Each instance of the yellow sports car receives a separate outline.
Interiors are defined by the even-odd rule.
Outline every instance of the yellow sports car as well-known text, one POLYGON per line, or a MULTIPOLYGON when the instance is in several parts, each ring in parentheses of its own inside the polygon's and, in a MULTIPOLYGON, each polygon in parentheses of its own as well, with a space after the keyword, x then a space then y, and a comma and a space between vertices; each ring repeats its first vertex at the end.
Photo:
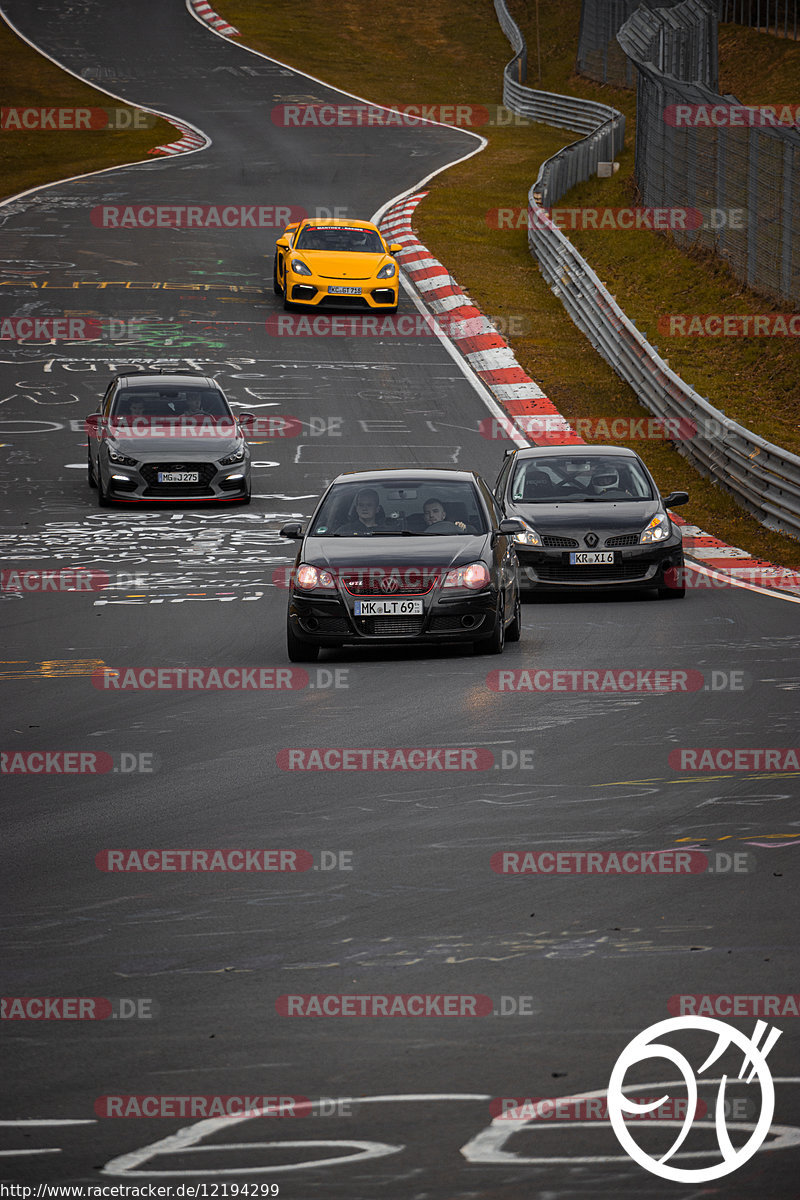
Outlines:
POLYGON ((283 296, 284 308, 330 306, 382 311, 393 313, 397 311, 399 291, 399 267, 392 256, 403 249, 400 244, 387 244, 376 226, 366 221, 316 218, 288 225, 276 245, 273 286, 276 294, 283 296))

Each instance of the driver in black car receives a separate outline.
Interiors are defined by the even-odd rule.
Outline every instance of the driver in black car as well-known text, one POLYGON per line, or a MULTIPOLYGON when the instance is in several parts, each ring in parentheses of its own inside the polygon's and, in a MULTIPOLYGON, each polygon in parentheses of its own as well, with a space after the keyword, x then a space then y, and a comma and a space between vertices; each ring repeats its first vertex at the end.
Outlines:
POLYGON ((457 531, 475 533, 474 529, 461 521, 449 521, 442 501, 437 498, 429 498, 423 506, 423 514, 426 526, 425 533, 444 533, 457 531))

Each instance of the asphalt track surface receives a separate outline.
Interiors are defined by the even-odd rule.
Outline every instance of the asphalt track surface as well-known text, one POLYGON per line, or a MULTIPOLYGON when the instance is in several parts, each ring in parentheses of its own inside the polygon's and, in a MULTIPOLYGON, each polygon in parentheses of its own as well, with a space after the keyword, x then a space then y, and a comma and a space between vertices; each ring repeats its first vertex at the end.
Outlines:
MULTIPOLYGON (((633 1163, 604 1122, 530 1122, 489 1135, 491 1098, 566 1096, 605 1089, 616 1059, 633 1035, 668 1016, 673 994, 787 994, 797 989, 797 773, 673 770, 667 756, 678 747, 788 747, 797 743, 797 605, 740 589, 691 591, 683 603, 591 596, 525 605, 523 639, 494 660, 458 650, 326 653, 297 691, 99 691, 91 679, 98 667, 285 667, 285 592, 273 579, 292 557, 276 533, 285 518, 307 515, 324 484, 343 469, 399 463, 474 466, 493 481, 506 444, 478 436, 486 406, 436 339, 270 338, 263 321, 280 310, 269 279, 274 230, 109 230, 92 225, 89 212, 102 203, 288 204, 364 217, 476 144, 459 130, 282 130, 269 121, 274 103, 335 96, 321 85, 209 34, 175 0, 66 4, 4 0, 6 15, 31 41, 78 74, 88 68, 113 92, 187 120, 212 137, 211 148, 50 187, 0 210, 0 315, 146 317, 177 322, 171 346, 137 341, 0 348, 4 569, 90 568, 108 573, 112 586, 96 593, 2 594, 7 639, 1 672, 8 750, 104 750, 132 769, 105 775, 4 776, 2 874, 6 889, 2 995, 146 999, 153 1019, 5 1022, 0 1176, 23 1183, 279 1183, 281 1196, 453 1200, 459 1198, 697 1196, 701 1189, 662 1181, 633 1163), (250 509, 99 511, 85 481, 82 417, 93 409, 113 366, 162 358, 209 369, 240 407, 301 417, 304 436, 255 445, 254 499, 250 509), (499 850, 655 851, 692 846, 749 853, 754 870, 744 874, 519 876, 493 873, 489 858, 499 850), (98 1118, 94 1101, 107 1094, 294 1096, 339 1099, 327 1116, 200 1125, 184 1118, 98 1118), (281 874, 105 873, 94 864, 99 850, 115 848, 302 848, 314 855, 314 871, 281 874), (486 684, 490 670, 524 668, 699 669, 707 687, 671 694, 497 693, 486 684), (524 1007, 525 1016, 286 1018, 275 1009, 279 995, 350 994, 489 995, 494 1010, 524 1007), (277 753, 289 747, 476 747, 492 751, 495 766, 483 771, 282 771, 277 753), (184 1141, 141 1152, 185 1128, 184 1141)), ((775 1137, 734 1175, 702 1185, 704 1197, 796 1196, 800 1119, 798 1018, 785 1017, 769 1062, 776 1080, 775 1137)), ((677 1069, 657 1059, 630 1077, 660 1096, 677 1069)), ((665 1151, 676 1130, 656 1125, 639 1136, 665 1151)), ((749 1036, 754 1018, 732 1021, 749 1036)))

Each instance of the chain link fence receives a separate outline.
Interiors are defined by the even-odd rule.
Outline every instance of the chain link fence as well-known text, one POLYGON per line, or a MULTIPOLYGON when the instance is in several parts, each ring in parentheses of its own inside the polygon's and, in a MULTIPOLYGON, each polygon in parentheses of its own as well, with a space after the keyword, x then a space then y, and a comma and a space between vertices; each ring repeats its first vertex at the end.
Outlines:
MULTIPOLYGON (((631 88, 637 83, 635 67, 616 39, 621 28, 642 5, 648 9, 671 9, 681 0, 582 0, 576 67, 578 73, 599 82, 631 88)), ((718 21, 747 25, 764 32, 797 40, 800 36, 800 0, 709 0, 709 6, 718 21)), ((700 80, 713 89, 718 86, 718 63, 714 59, 709 65, 708 71, 693 77, 681 75, 681 78, 700 80)))
POLYGON ((687 0, 670 10, 639 10, 619 29, 619 43, 638 68, 635 173, 644 206, 688 209, 703 216, 697 228, 672 231, 679 244, 701 247, 722 257, 742 283, 778 301, 800 303, 800 132, 787 126, 764 124, 766 111, 740 105, 733 95, 722 96, 701 82, 686 82, 693 71, 711 66, 716 53, 716 19, 702 0, 687 0))
MULTIPOLYGON (((550 287, 587 339, 623 380, 630 385, 642 405, 663 420, 692 420, 696 435, 675 442, 676 448, 770 529, 800 540, 800 457, 762 438, 724 415, 677 375, 636 327, 562 231, 552 222, 547 211, 563 194, 561 189, 571 185, 571 166, 559 167, 559 160, 575 159, 576 147, 582 147, 578 174, 583 180, 597 171, 597 157, 592 167, 590 153, 601 150, 591 134, 545 162, 529 193, 529 247, 550 287)), ((516 53, 504 73, 504 102, 512 111, 537 112, 541 96, 547 96, 547 108, 563 104, 562 119, 554 123, 570 128, 576 98, 536 92, 521 85, 516 68, 525 41, 501 0, 494 0, 499 20, 516 53)))

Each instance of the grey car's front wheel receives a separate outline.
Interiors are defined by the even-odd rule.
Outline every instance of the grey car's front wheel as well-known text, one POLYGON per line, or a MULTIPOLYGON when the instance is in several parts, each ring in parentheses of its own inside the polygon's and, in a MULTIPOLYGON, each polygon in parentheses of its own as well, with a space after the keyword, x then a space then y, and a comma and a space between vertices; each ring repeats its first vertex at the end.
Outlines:
POLYGON ((102 480, 102 474, 98 466, 96 475, 97 497, 97 504, 99 508, 109 508, 111 504, 102 480))

